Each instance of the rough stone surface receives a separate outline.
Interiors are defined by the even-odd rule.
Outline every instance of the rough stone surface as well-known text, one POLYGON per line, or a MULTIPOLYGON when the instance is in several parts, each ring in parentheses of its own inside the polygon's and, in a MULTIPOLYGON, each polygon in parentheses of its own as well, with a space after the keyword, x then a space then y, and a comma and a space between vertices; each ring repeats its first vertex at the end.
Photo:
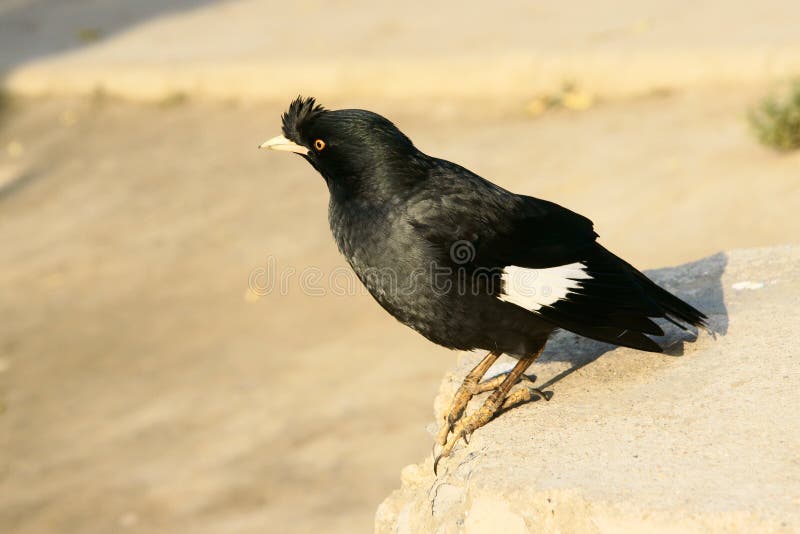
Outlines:
MULTIPOLYGON (((468 445, 461 444, 441 466, 439 476, 433 476, 431 458, 403 470, 401 487, 384 501, 375 515, 377 533, 601 532, 797 532, 800 528, 800 374, 796 369, 800 351, 797 344, 800 294, 800 246, 786 246, 721 253, 691 264, 649 272, 654 279, 707 312, 718 334, 715 339, 702 332, 696 343, 686 343, 685 333, 671 332, 666 355, 655 355, 583 340, 565 332, 552 341, 542 359, 531 368, 541 387, 554 393, 551 403, 535 402, 509 411, 476 432, 468 445)), ((438 420, 463 376, 481 355, 467 354, 446 378, 434 406, 438 420)))

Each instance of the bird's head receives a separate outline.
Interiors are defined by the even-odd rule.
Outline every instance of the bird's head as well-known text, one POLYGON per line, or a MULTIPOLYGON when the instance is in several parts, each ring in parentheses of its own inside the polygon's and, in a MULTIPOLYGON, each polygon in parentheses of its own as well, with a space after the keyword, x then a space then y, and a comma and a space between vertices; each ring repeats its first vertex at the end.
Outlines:
POLYGON ((381 184, 376 182, 387 182, 395 172, 408 167, 408 163, 416 158, 419 153, 409 139, 387 119, 375 113, 357 109, 327 110, 316 103, 315 99, 297 97, 282 116, 282 135, 271 138, 258 147, 297 153, 306 159, 325 179, 331 190, 344 188, 351 192, 381 184))

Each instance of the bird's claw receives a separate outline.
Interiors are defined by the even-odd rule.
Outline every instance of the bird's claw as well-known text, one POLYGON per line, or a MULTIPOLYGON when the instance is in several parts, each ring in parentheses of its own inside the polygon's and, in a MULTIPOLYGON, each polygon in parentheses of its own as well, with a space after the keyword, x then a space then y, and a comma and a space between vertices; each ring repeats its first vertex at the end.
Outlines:
POLYGON ((459 440, 463 439, 468 446, 472 432, 487 423, 497 411, 498 407, 487 402, 475 413, 462 418, 456 423, 448 437, 444 443, 436 443, 441 446, 440 452, 434 459, 434 474, 438 474, 437 470, 439 462, 442 458, 448 457, 459 440))
POLYGON ((434 469, 434 474, 437 474, 437 469, 440 459, 448 454, 444 452, 450 434, 453 428, 453 423, 450 416, 446 416, 444 420, 435 440, 433 445, 432 452, 434 460, 433 471, 434 469), (439 448, 439 454, 437 454, 437 448, 439 448))
POLYGON ((464 439, 465 443, 469 444, 468 438, 468 434, 463 434, 459 435, 455 432, 453 432, 452 439, 448 439, 445 443, 440 445, 437 443, 434 447, 434 462, 433 466, 434 474, 438 475, 438 466, 441 459, 449 456, 458 440, 462 438, 464 439), (439 454, 435 454, 437 444, 441 447, 439 454))
POLYGON ((438 466, 442 458, 448 457, 459 440, 463 438, 464 442, 469 445, 472 433, 492 419, 496 413, 509 409, 531 400, 534 395, 549 401, 548 393, 539 389, 526 385, 510 391, 500 403, 490 397, 479 410, 472 414, 458 418, 456 422, 451 421, 451 416, 446 417, 438 434, 432 450, 434 461, 433 465, 434 475, 438 474, 438 466), (440 448, 437 456, 436 449, 440 448))
POLYGON ((519 361, 512 370, 479 383, 480 379, 497 359, 500 353, 489 353, 465 378, 455 394, 437 435, 432 449, 434 474, 438 473, 438 465, 442 458, 449 456, 459 439, 463 438, 468 446, 472 432, 484 425, 500 411, 530 400, 534 393, 547 400, 549 399, 541 390, 532 387, 535 376, 528 377, 522 373, 541 353, 543 344, 538 353, 519 361), (465 410, 471 398, 475 395, 489 391, 493 392, 477 411, 467 416, 465 410), (525 386, 514 391, 510 391, 515 384, 525 386), (441 447, 437 455, 437 447, 441 447))

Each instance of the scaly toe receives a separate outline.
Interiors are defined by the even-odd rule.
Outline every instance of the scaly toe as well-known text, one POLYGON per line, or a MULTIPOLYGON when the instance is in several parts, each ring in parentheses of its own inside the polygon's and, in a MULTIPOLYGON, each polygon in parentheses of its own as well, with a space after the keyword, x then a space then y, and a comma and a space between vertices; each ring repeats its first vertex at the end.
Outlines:
POLYGON ((443 422, 435 439, 434 446, 443 446, 446 442, 453 425, 450 423, 449 418, 445 418, 444 422, 443 422))

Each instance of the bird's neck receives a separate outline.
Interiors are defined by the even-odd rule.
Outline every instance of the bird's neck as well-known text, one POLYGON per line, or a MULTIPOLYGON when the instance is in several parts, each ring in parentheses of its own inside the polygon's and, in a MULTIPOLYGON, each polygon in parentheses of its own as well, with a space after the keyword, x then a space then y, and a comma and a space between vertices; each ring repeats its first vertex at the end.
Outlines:
POLYGON ((361 169, 357 172, 345 173, 335 176, 325 177, 331 196, 332 202, 365 206, 386 204, 396 202, 411 195, 416 189, 429 178, 429 167, 426 163, 426 158, 408 157, 401 160, 389 160, 380 164, 361 169))

